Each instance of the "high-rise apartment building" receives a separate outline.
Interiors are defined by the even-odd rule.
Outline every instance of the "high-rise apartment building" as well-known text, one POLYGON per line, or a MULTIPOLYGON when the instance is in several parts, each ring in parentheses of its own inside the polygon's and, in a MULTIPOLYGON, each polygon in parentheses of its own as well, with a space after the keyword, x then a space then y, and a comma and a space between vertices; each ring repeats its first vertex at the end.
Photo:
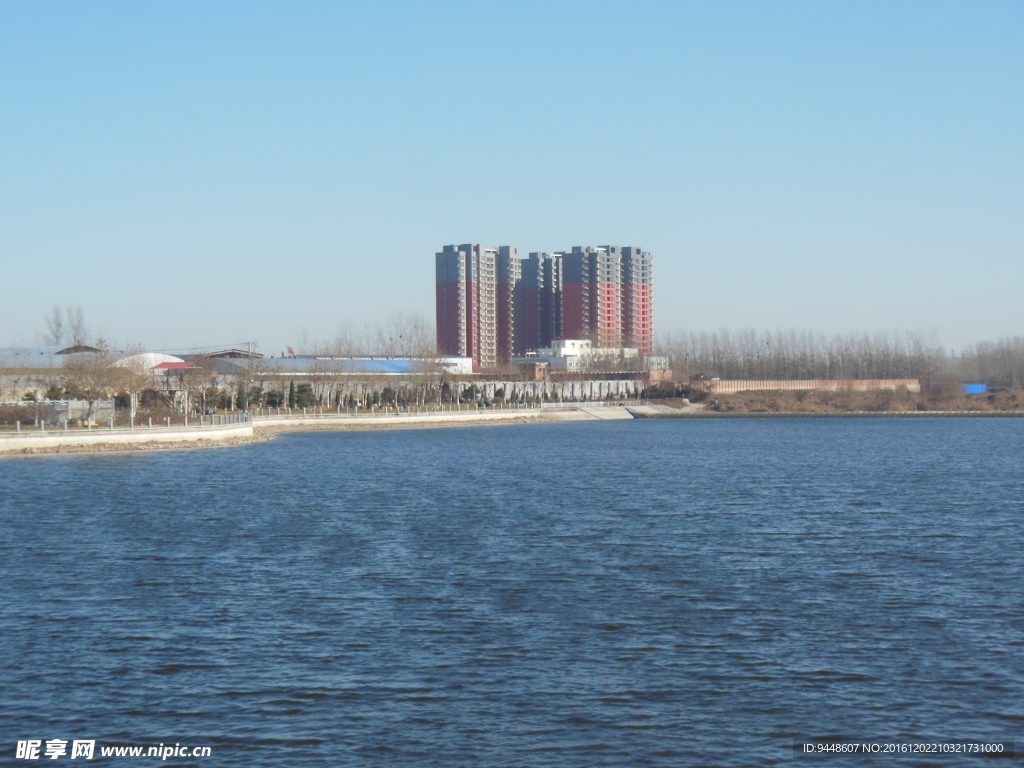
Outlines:
POLYGON ((551 340, 562 336, 563 262, 557 254, 535 252, 522 262, 522 280, 520 288, 519 321, 517 325, 515 349, 518 356, 529 350, 539 348, 550 344, 551 340))
POLYGON ((513 356, 519 353, 516 347, 516 328, 520 320, 520 288, 522 277, 522 261, 515 246, 499 246, 496 263, 497 277, 497 358, 500 365, 507 365, 513 356))
POLYGON ((624 338, 624 346, 637 348, 642 356, 650 356, 653 351, 653 260, 650 254, 635 247, 622 247, 622 323, 624 338))
POLYGON ((565 276, 563 308, 563 327, 566 338, 589 339, 595 348, 618 348, 623 346, 622 305, 622 277, 620 248, 613 246, 602 246, 597 248, 575 247, 571 251, 560 254, 564 262, 565 276))
POLYGON ((442 251, 436 254, 436 317, 438 346, 444 354, 471 357, 476 367, 490 368, 498 365, 498 348, 497 283, 496 276, 498 249, 480 244, 446 245, 442 251))
POLYGON ((564 261, 563 316, 563 337, 590 340, 595 348, 637 348, 645 356, 651 354, 653 347, 653 260, 650 254, 637 247, 608 246, 574 247, 571 251, 558 254, 564 261))
POLYGON ((642 355, 651 355, 653 343, 653 261, 651 255, 636 247, 603 246, 593 247, 573 247, 571 251, 556 253, 535 252, 522 260, 514 246, 491 247, 475 244, 445 246, 437 257, 437 334, 439 347, 444 353, 471 357, 476 368, 493 368, 528 350, 549 346, 555 338, 588 339, 595 348, 637 347, 642 355))

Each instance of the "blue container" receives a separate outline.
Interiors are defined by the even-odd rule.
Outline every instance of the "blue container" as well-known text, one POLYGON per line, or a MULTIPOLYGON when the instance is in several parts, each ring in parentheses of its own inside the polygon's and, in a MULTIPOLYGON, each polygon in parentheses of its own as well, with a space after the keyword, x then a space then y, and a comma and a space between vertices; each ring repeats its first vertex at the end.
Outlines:
POLYGON ((982 394, 987 392, 987 385, 982 383, 980 384, 961 384, 961 392, 968 394, 982 394))

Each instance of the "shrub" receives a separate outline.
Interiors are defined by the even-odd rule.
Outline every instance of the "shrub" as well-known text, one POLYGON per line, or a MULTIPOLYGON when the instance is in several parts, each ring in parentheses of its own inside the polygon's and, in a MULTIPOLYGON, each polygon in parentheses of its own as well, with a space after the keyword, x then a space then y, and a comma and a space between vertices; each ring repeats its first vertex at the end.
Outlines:
POLYGON ((0 425, 5 425, 14 426, 16 422, 21 422, 22 425, 34 423, 35 417, 35 408, 32 406, 0 406, 0 425))
POLYGON ((299 383, 295 389, 295 397, 296 407, 300 408, 311 407, 316 404, 316 398, 310 383, 299 383))

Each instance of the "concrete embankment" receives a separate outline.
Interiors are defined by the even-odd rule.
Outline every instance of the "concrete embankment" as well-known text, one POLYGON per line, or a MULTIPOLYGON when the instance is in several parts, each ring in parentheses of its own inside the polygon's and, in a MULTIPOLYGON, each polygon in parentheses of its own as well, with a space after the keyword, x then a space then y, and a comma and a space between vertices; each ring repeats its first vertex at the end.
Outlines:
POLYGON ((581 407, 579 408, 569 408, 557 410, 548 410, 543 413, 543 421, 560 421, 629 420, 634 417, 626 407, 581 407))
POLYGON ((257 433, 264 431, 277 432, 294 431, 364 429, 384 429, 455 426, 468 424, 479 425, 490 423, 510 423, 526 421, 535 421, 542 415, 539 409, 448 412, 361 415, 357 416, 325 414, 326 415, 256 417, 253 423, 257 433))
POLYGON ((346 415, 258 417, 250 421, 225 425, 120 428, 83 430, 34 429, 13 433, 0 434, 0 455, 120 451, 135 450, 171 450, 245 444, 270 440, 277 432, 296 431, 437 427, 537 421, 542 411, 525 409, 512 411, 453 412, 361 415, 355 417, 346 415))
POLYGON ((138 428, 131 429, 117 428, 113 429, 35 430, 0 435, 0 454, 73 452, 84 451, 108 451, 142 449, 198 447, 205 445, 222 445, 252 442, 254 438, 253 424, 246 422, 225 425, 209 426, 138 428))
POLYGON ((17 433, 0 434, 0 455, 141 450, 171 450, 245 444, 273 439, 276 433, 296 431, 429 428, 556 421, 615 420, 635 418, 627 407, 567 406, 562 408, 424 412, 393 414, 346 414, 255 416, 250 421, 228 425, 119 429, 69 430, 53 429, 44 431, 28 430, 17 433))

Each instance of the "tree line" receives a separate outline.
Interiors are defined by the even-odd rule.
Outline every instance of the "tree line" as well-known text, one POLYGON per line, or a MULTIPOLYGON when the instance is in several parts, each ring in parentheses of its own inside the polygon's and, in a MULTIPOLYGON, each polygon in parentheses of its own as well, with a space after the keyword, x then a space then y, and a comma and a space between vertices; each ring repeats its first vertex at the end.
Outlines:
POLYGON ((957 353, 944 347, 935 332, 887 332, 872 334, 837 334, 832 336, 806 331, 787 330, 759 331, 749 329, 737 331, 724 330, 711 332, 675 331, 659 335, 657 353, 666 356, 677 379, 690 380, 697 377, 732 379, 918 379, 925 387, 946 380, 975 381, 997 387, 1024 387, 1024 336, 974 344, 957 353))
POLYGON ((332 336, 327 338, 314 338, 306 327, 300 331, 294 347, 297 355, 329 356, 353 356, 418 357, 429 358, 438 356, 434 324, 421 315, 413 313, 394 313, 381 322, 360 324, 341 324, 332 336))

